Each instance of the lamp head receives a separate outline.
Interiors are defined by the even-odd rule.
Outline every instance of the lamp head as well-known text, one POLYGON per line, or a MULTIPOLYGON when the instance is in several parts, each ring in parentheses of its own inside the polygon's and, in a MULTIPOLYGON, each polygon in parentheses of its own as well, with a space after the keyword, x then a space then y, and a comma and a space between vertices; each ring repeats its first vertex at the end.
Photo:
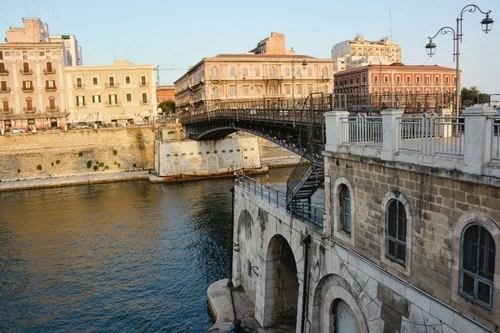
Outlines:
POLYGON ((437 44, 433 43, 432 39, 429 39, 429 43, 425 46, 426 48, 427 53, 429 57, 431 57, 433 56, 435 52, 436 45, 437 44))
POLYGON ((491 31, 494 20, 488 16, 490 15, 488 14, 486 14, 486 16, 481 22, 482 28, 485 33, 487 33, 490 31, 491 31))

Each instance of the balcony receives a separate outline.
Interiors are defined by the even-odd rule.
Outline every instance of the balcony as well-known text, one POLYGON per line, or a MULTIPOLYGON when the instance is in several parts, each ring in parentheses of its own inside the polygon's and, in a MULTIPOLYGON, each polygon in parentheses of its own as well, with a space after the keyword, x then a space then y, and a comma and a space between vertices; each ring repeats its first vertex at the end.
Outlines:
POLYGON ((86 103, 77 103, 76 106, 78 108, 82 108, 86 106, 86 103))
POLYGON ((115 107, 120 106, 120 104, 117 100, 117 102, 111 102, 113 103, 107 102, 106 101, 105 106, 108 107, 115 107))
POLYGON ((9 93, 11 92, 11 88, 9 87, 3 87, 1 88, 0 89, 0 93, 9 93))
POLYGON ((148 82, 142 81, 140 83, 139 81, 139 86, 142 87, 148 86, 149 85, 148 82))
POLYGON ((50 87, 51 86, 46 86, 44 87, 46 92, 53 92, 57 90, 58 89, 54 86, 50 87))
POLYGON ((22 89, 23 92, 32 92, 34 91, 34 87, 32 86, 23 86, 22 89))
POLYGON ((73 85, 74 89, 83 89, 85 88, 85 84, 81 84, 81 83, 79 84, 75 84, 73 85))
POLYGON ((45 69, 44 68, 43 73, 47 75, 48 74, 55 74, 56 72, 54 68, 50 68, 52 69, 45 69))
POLYGON ((46 112, 59 112, 59 106, 55 106, 51 107, 50 106, 46 106, 46 112))
POLYGON ((20 69, 20 74, 25 75, 32 75, 33 73, 32 69, 20 69))
POLYGON ((12 114, 13 110, 12 108, 3 108, 2 111, 3 114, 12 114))
POLYGON ((23 107, 23 112, 26 113, 35 113, 36 111, 36 107, 23 107))
POLYGON ((140 103, 143 104, 148 104, 148 101, 146 100, 141 100, 140 103))
POLYGON ((108 82, 109 83, 105 83, 105 88, 119 88, 119 84, 118 83, 114 83, 108 82))
POLYGON ((5 70, 0 71, 0 76, 4 76, 9 75, 9 71, 4 69, 5 70))

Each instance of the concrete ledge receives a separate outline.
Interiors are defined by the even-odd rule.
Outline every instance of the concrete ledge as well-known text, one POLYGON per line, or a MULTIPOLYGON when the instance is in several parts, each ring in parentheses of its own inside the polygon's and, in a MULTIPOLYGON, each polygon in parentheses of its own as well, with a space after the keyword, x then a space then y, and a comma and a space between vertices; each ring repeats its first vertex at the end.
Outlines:
POLYGON ((207 290, 208 306, 209 312, 216 323, 206 332, 226 332, 231 326, 234 319, 233 308, 231 298, 230 290, 228 286, 228 279, 223 279, 211 284, 207 290))

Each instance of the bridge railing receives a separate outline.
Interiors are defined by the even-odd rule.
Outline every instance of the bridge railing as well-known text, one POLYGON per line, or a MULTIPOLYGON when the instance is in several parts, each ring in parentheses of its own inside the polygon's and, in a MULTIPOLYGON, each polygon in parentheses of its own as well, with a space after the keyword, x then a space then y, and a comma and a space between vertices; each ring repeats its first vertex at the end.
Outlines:
MULTIPOLYGON (((236 178, 235 182, 235 186, 239 186, 248 193, 249 193, 266 202, 271 206, 287 212, 286 193, 278 189, 271 186, 265 185, 254 179, 238 172, 234 173, 236 178)), ((314 225, 319 228, 323 228, 325 213, 324 207, 317 205, 297 203, 295 207, 295 211, 300 213, 302 219, 314 225)))
POLYGON ((343 118, 341 125, 341 137, 342 143, 361 144, 367 145, 382 146, 383 136, 383 132, 382 117, 378 116, 367 116, 359 114, 354 117, 343 118))

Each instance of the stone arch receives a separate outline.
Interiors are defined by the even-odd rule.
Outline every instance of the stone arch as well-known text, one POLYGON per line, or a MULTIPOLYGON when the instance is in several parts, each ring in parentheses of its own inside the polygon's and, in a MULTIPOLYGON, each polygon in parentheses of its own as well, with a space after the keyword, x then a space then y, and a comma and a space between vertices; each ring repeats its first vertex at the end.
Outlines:
POLYGON ((337 178, 333 184, 331 189, 332 197, 331 208, 332 206, 332 229, 335 236, 354 246, 356 237, 356 208, 356 197, 354 189, 352 185, 348 179, 342 176, 337 178), (341 185, 345 185, 349 191, 351 200, 350 204, 351 212, 351 230, 349 235, 341 229, 343 229, 340 220, 339 212, 340 206, 339 201, 340 189, 341 185))
POLYGON ((338 275, 334 274, 329 274, 322 278, 314 292, 313 301, 312 332, 333 332, 336 325, 336 319, 334 314, 336 306, 340 304, 349 309, 353 316, 354 322, 357 329, 353 332, 368 333, 368 327, 362 311, 355 298, 352 294, 350 285, 345 279, 338 275))
POLYGON ((251 245, 255 243, 252 240, 252 232, 255 222, 250 213, 246 210, 242 210, 239 215, 237 224, 236 235, 233 235, 233 247, 234 251, 233 260, 233 284, 236 286, 242 285, 247 295, 251 296, 251 300, 255 303, 255 289, 248 271, 247 262, 255 262, 255 252, 251 245))
POLYGON ((298 300, 299 288, 296 259, 289 243, 282 235, 274 235, 271 239, 268 245, 266 256, 265 268, 264 293, 264 303, 266 307, 264 310, 263 326, 268 327, 282 324, 294 326, 296 324, 298 300))

